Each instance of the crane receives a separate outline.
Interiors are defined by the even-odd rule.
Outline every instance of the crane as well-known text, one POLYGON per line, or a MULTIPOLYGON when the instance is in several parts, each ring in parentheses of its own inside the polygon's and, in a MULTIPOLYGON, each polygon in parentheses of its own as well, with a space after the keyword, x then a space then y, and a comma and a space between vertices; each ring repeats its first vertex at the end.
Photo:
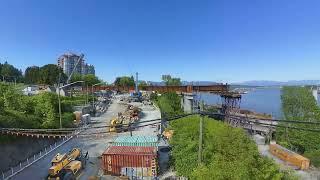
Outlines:
POLYGON ((73 74, 79 63, 82 58, 83 60, 84 54, 80 54, 80 55, 74 67, 67 80, 67 85, 69 83, 73 74))

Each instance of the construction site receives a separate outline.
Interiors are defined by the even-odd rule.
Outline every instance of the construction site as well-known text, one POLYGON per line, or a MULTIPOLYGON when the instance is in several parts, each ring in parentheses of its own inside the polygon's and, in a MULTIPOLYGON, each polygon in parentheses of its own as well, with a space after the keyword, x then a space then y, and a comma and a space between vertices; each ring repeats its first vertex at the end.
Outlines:
MULTIPOLYGON (((137 85, 133 87, 97 86, 91 89, 91 93, 102 91, 108 91, 108 96, 100 96, 94 104, 96 114, 91 118, 89 109, 83 108, 79 111, 75 111, 75 128, 53 129, 42 130, 38 129, 18 129, 2 128, 1 133, 19 136, 28 136, 40 138, 59 138, 54 145, 46 146, 45 150, 36 155, 27 158, 25 162, 21 162, 15 167, 10 168, 7 172, 2 173, 3 179, 26 179, 30 178, 35 179, 141 179, 165 179, 175 174, 169 167, 170 146, 167 141, 172 138, 174 132, 166 128, 169 121, 196 114, 203 116, 214 117, 214 120, 222 121, 234 128, 243 128, 254 141, 262 155, 275 159, 278 163, 296 170, 305 177, 312 177, 306 172, 310 167, 310 160, 273 142, 272 138, 279 121, 268 116, 240 109, 241 99, 241 94, 230 91, 229 84, 217 84, 209 86, 148 86, 140 91, 137 85), (151 95, 161 96, 161 93, 175 93, 181 100, 181 109, 185 113, 168 118, 151 99, 151 95), (204 92, 218 94, 222 100, 221 106, 214 106, 215 112, 210 111, 211 106, 206 106, 194 98, 196 92, 204 92)), ((81 90, 88 94, 88 87, 81 90)))

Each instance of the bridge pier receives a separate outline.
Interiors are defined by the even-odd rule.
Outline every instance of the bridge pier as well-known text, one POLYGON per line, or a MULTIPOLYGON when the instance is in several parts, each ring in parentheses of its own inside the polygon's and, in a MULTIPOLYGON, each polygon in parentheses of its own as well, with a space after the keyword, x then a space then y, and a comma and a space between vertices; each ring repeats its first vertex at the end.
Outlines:
POLYGON ((318 89, 317 88, 313 88, 312 90, 312 94, 316 101, 318 101, 318 89))
POLYGON ((196 96, 192 93, 182 93, 181 96, 181 106, 185 113, 192 113, 193 111, 194 96, 196 96))

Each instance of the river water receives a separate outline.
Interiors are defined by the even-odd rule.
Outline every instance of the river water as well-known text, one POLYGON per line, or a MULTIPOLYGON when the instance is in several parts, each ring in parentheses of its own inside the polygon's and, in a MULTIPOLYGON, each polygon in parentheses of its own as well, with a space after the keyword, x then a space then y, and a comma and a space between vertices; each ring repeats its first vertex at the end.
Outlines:
MULTIPOLYGON (((243 109, 251 110, 256 112, 263 113, 272 114, 273 117, 278 119, 282 118, 281 101, 281 88, 279 87, 275 87, 273 88, 258 88, 252 91, 249 91, 248 94, 243 94, 242 97, 240 106, 242 110, 243 109)), ((222 100, 220 96, 208 93, 200 93, 197 97, 198 99, 205 100, 203 101, 207 104, 213 105, 217 105, 215 104, 221 105, 222 100)), ((320 97, 318 93, 318 104, 320 104, 320 97)))
MULTIPOLYGON (((281 118, 282 116, 281 105, 281 89, 279 88, 259 88, 242 95, 241 103, 240 105, 241 109, 245 109, 250 110, 261 113, 273 114, 271 115, 276 118, 281 118)), ((222 101, 221 97, 220 96, 208 93, 200 93, 199 95, 198 93, 198 98, 202 100, 207 104, 215 105, 217 104, 221 105, 222 101)))

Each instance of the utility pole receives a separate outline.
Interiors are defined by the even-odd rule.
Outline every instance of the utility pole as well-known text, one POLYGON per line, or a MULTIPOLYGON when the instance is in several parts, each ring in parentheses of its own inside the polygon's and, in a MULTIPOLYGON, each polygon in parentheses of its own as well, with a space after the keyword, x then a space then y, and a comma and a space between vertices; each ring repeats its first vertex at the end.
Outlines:
MULTIPOLYGON (((203 117, 204 116, 200 115, 199 128, 199 142, 198 157, 198 164, 199 166, 202 162, 202 151, 203 135, 203 117)), ((202 113, 203 109, 204 103, 202 99, 200 107, 200 110, 202 113)))
POLYGON ((95 107, 95 103, 94 105, 95 101, 94 103, 95 99, 93 87, 95 86, 92 85, 91 91, 93 98, 93 105, 92 105, 94 109, 95 107))
POLYGON ((61 105, 60 92, 61 88, 60 90, 61 77, 61 73, 59 73, 59 77, 58 88, 58 93, 59 107, 59 114, 60 126, 60 130, 62 128, 62 124, 61 109, 61 105))
POLYGON ((86 96, 87 94, 86 101, 86 106, 89 102, 88 101, 88 84, 87 82, 86 91, 86 96))

